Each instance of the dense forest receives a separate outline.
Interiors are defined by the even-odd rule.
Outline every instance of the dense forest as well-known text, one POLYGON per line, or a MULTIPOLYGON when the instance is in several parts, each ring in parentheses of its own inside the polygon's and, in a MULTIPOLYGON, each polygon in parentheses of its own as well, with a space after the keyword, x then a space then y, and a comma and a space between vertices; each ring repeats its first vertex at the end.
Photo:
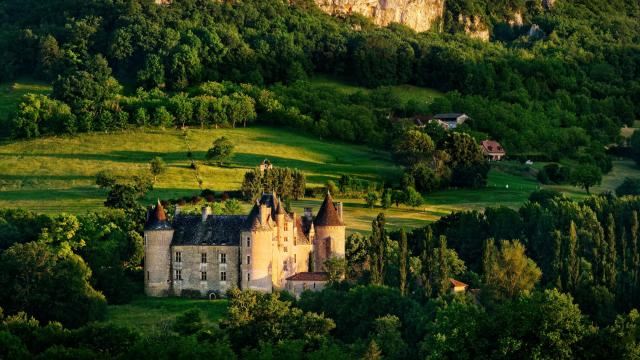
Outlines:
POLYGON ((304 129, 324 137, 380 145, 389 144, 390 113, 406 116, 454 111, 471 114, 470 130, 479 138, 490 137, 500 141, 509 152, 551 160, 569 158, 596 163, 605 146, 619 141, 619 127, 631 124, 640 111, 638 28, 636 20, 640 14, 640 6, 634 1, 558 1, 549 10, 540 2, 449 1, 445 15, 445 32, 418 33, 397 24, 380 29, 358 15, 339 20, 320 12, 311 1, 250 1, 236 2, 176 1, 161 7, 150 1, 71 1, 29 2, 9 0, 0 4, 1 81, 27 75, 53 82, 52 98, 32 96, 24 101, 11 126, 13 137, 25 137, 98 130, 112 130, 141 125, 170 126, 178 125, 229 126, 255 121, 304 129), (430 104, 412 102, 406 104, 385 94, 384 87, 369 97, 360 93, 349 96, 309 86, 304 80, 317 73, 340 76, 369 87, 408 83, 435 88, 450 93, 430 104), (493 41, 485 42, 469 38, 451 21, 458 15, 479 15, 491 25, 493 41), (504 20, 516 11, 523 14, 523 25, 510 25, 504 20), (227 82, 226 86, 201 87, 204 82, 227 82))

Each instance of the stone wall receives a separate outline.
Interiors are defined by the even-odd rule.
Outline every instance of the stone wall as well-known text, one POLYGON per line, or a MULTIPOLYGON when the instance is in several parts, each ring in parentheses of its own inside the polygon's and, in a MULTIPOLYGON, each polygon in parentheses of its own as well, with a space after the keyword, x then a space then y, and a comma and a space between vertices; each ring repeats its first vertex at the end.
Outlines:
POLYGON ((210 291, 225 292, 230 288, 239 286, 239 246, 231 246, 192 245, 178 245, 172 247, 171 251, 173 274, 172 272, 173 294, 177 296, 181 295, 182 290, 197 290, 203 295, 207 295, 210 291), (176 279, 176 270, 180 270, 182 280, 176 279), (176 261, 176 253, 180 251, 180 262, 176 261), (226 273, 226 280, 221 280, 222 272, 226 273), (225 254, 225 263, 221 263, 222 254, 225 254), (206 254, 206 262, 202 262, 203 258, 202 254, 206 254), (206 273, 206 280, 202 279, 202 273, 206 273))
POLYGON ((393 22, 401 23, 419 32, 430 30, 438 20, 442 18, 444 10, 444 0, 315 0, 317 4, 323 11, 335 15, 357 13, 363 15, 372 19, 374 23, 381 26, 385 26, 393 22))

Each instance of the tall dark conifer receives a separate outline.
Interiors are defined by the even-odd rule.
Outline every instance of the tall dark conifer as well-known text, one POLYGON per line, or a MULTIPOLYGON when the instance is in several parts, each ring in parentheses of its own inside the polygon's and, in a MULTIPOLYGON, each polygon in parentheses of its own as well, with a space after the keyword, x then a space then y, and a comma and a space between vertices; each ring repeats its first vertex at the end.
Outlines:
POLYGON ((402 295, 406 295, 407 291, 407 276, 408 268, 407 270, 408 251, 407 236, 403 227, 401 230, 400 248, 399 259, 399 285, 400 291, 402 295))

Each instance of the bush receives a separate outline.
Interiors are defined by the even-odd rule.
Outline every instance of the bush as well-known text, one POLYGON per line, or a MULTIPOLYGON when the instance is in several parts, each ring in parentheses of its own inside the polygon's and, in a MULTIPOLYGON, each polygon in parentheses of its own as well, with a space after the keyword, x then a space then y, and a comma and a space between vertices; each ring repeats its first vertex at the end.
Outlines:
POLYGON ((631 195, 640 195, 640 178, 632 178, 626 177, 621 185, 616 188, 616 195, 620 196, 631 195))
POLYGON ((538 172, 537 177, 539 182, 543 184, 566 184, 569 180, 570 172, 568 168, 564 167, 559 164, 555 163, 551 163, 546 165, 538 172))

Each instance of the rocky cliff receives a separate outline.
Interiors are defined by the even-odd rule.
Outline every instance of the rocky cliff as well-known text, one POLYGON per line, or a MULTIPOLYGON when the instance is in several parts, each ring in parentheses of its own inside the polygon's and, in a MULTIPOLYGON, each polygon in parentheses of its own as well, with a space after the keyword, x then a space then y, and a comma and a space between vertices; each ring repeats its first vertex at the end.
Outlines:
POLYGON ((428 30, 433 26, 442 18, 444 10, 444 0, 315 0, 319 7, 324 11, 335 15, 357 13, 370 18, 378 25, 385 26, 392 22, 401 23, 419 32, 428 30))

